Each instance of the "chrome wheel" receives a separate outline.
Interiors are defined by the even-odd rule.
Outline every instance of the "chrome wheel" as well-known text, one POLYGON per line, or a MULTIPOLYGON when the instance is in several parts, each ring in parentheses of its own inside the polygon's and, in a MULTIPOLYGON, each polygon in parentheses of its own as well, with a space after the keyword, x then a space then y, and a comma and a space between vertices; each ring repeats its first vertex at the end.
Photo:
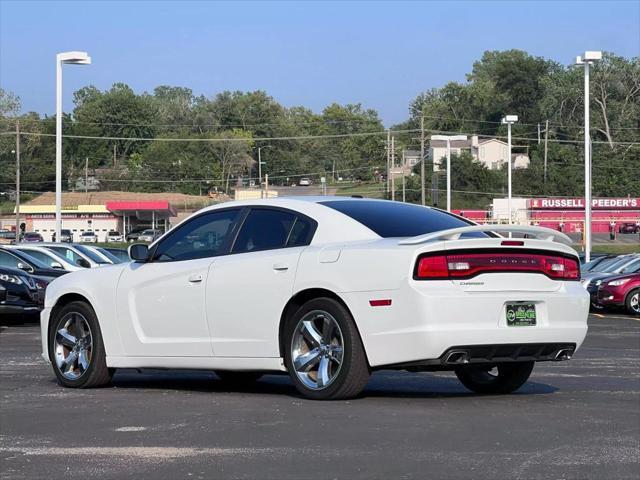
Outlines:
POLYGON ((337 378, 343 362, 344 344, 342 332, 335 318, 326 311, 318 310, 312 310, 299 320, 292 337, 291 354, 291 360, 297 377, 308 389, 319 390, 326 388, 337 378))
POLYGON ((54 341, 55 361, 59 372, 67 379, 72 380, 76 380, 82 376, 88 369, 92 358, 93 346, 93 339, 91 329, 87 320, 81 313, 74 312, 70 312, 62 318, 58 325, 59 327, 56 333, 54 341))
POLYGON ((640 314, 640 292, 635 292, 637 293, 633 294, 629 301, 629 306, 631 310, 637 314, 640 314))

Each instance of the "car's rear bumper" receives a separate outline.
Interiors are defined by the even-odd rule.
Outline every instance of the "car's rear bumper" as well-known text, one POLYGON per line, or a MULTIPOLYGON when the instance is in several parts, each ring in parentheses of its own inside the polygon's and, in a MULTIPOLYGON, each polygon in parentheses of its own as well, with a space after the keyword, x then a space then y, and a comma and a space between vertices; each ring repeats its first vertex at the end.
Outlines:
POLYGON ((450 349, 461 346, 497 346, 541 344, 564 344, 575 345, 575 351, 579 348, 587 334, 587 321, 589 306, 589 295, 578 282, 566 282, 558 291, 550 292, 519 291, 497 292, 467 292, 434 283, 429 285, 411 286, 398 290, 346 293, 343 297, 356 320, 371 368, 376 367, 429 360, 438 360, 450 349), (507 302, 528 302, 536 304, 537 322, 535 326, 508 326, 506 320, 506 306, 507 302), (393 302, 388 306, 372 307, 368 301, 372 299, 389 299, 393 302))

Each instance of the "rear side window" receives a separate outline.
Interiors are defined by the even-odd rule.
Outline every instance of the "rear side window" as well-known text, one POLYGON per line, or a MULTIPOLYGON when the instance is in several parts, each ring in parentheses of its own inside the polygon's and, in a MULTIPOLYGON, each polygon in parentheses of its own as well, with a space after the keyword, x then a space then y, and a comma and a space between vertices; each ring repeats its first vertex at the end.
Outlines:
MULTIPOLYGON (((342 200, 338 201, 319 202, 323 205, 347 215, 370 229, 383 238, 398 237, 411 237, 445 230, 473 225, 474 224, 443 211, 405 203, 380 200, 342 200)), ((484 233, 477 232, 464 237, 487 237, 484 233)))
POLYGON ((272 249, 283 248, 287 245, 287 241, 292 228, 296 220, 296 215, 285 211, 266 209, 252 209, 247 216, 242 226, 232 249, 232 253, 239 253, 272 249))

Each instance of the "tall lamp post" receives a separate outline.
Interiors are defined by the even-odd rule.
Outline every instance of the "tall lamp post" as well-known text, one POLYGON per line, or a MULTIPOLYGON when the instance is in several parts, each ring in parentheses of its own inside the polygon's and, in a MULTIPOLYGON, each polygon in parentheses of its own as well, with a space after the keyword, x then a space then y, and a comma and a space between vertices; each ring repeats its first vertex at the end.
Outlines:
POLYGON ((56 54, 56 200, 55 223, 55 237, 57 242, 61 242, 61 226, 62 182, 62 64, 68 64, 87 65, 91 64, 91 59, 86 52, 74 51, 69 52, 64 52, 56 54))
POLYGON ((591 172, 590 137, 589 98, 589 69, 590 65, 602 59, 602 51, 586 51, 583 56, 576 57, 576 64, 584 66, 584 146, 585 152, 584 154, 585 162, 585 224, 584 241, 585 239, 585 262, 590 262, 591 244, 591 172))
POLYGON ((267 163, 266 162, 262 162, 261 157, 261 151, 263 148, 267 148, 271 145, 264 145, 266 146, 257 147, 258 153, 258 165, 259 185, 261 193, 261 198, 263 197, 262 178, 262 165, 267 163))
POLYGON ((518 121, 518 115, 506 115, 502 120, 502 124, 506 124, 508 129, 508 159, 507 157, 508 165, 508 216, 509 224, 512 224, 512 160, 511 149, 512 151, 511 132, 512 124, 518 121))
POLYGON ((455 135, 451 136, 447 135, 431 135, 431 141, 445 141, 447 146, 447 169, 446 173, 447 183, 447 211, 451 211, 451 142, 456 141, 467 141, 467 135, 455 135))

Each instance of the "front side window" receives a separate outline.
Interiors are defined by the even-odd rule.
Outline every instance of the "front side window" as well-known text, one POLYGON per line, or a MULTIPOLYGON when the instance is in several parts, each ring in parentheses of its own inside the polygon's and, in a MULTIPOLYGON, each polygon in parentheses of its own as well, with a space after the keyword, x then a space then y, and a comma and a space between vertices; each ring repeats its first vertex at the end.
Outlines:
POLYGON ((264 209, 252 209, 245 220, 232 249, 232 253, 239 253, 263 250, 282 248, 286 246, 292 226, 293 226, 297 216, 292 213, 280 210, 264 209))
POLYGON ((153 261, 165 262, 188 260, 215 256, 225 253, 224 249, 230 239, 229 237, 239 219, 240 209, 232 209, 221 211, 215 211, 201 215, 179 227, 159 243, 153 255, 153 261))

